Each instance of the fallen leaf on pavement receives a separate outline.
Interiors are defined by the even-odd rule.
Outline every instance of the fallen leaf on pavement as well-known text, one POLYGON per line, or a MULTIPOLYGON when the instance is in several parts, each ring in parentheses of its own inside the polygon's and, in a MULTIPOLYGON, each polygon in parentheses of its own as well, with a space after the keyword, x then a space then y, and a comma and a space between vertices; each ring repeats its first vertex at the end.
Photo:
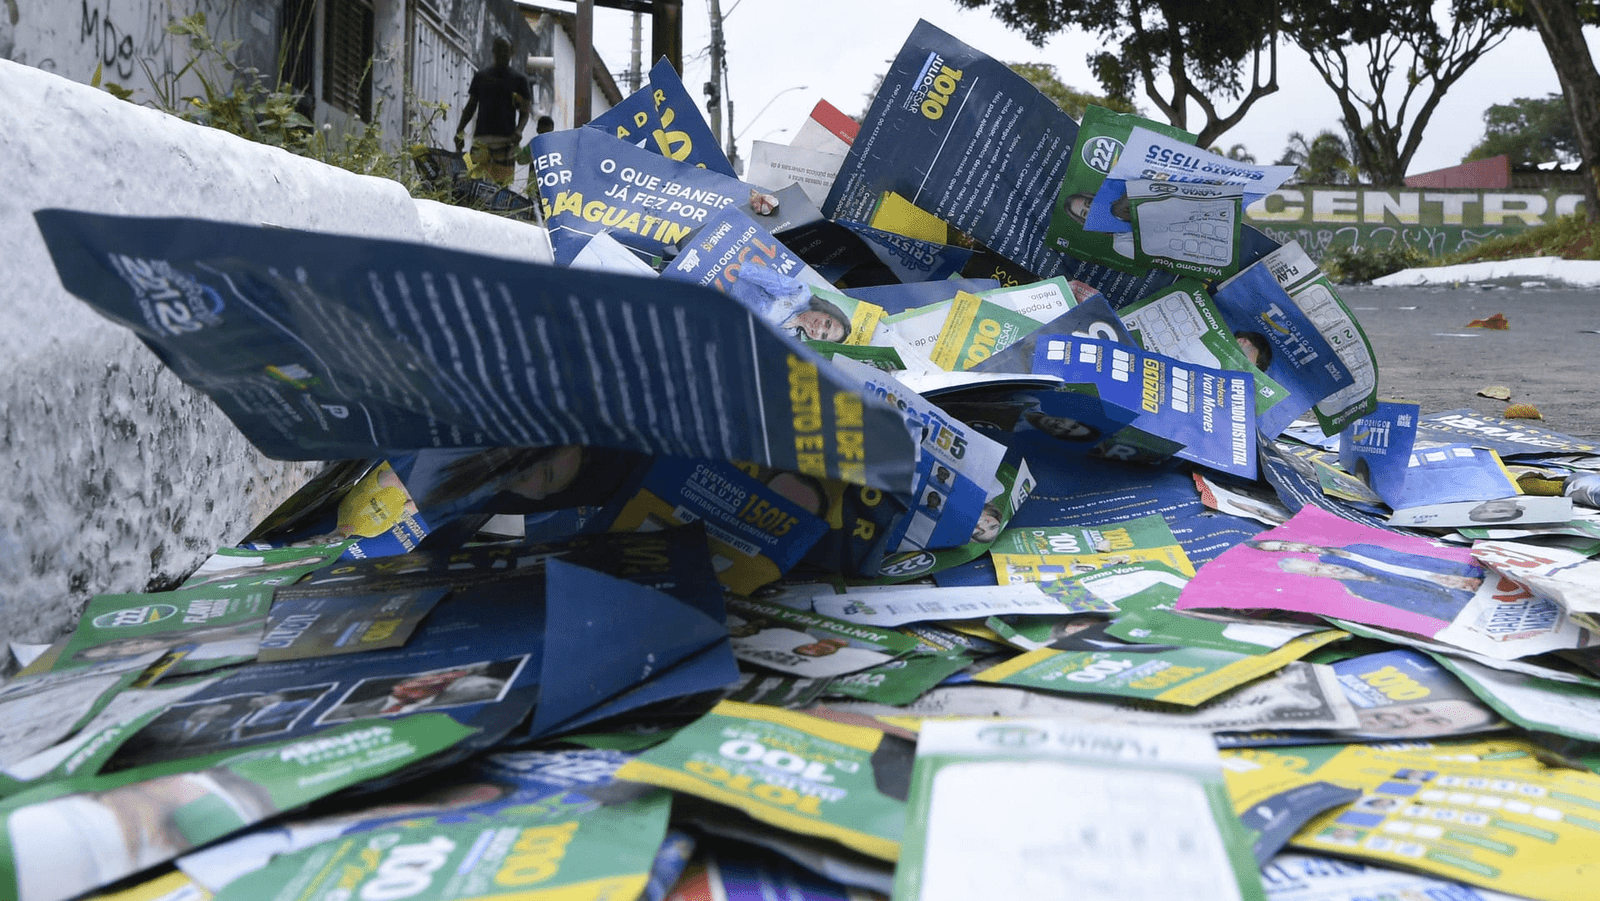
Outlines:
POLYGON ((1508 419, 1542 419, 1542 414, 1532 404, 1511 404, 1506 409, 1503 416, 1508 419))

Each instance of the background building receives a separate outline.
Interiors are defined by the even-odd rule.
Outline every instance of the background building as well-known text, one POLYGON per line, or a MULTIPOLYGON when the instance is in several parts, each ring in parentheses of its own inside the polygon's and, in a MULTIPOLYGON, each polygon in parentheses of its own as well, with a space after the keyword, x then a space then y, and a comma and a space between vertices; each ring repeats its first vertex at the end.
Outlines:
MULTIPOLYGON (((303 93, 302 111, 318 125, 329 124, 337 135, 357 120, 380 123, 386 141, 416 140, 447 147, 473 71, 489 62, 492 39, 503 35, 512 41, 514 61, 560 54, 560 31, 553 19, 539 36, 513 0, 79 0, 6 0, 0 8, 0 56, 87 84, 97 75, 134 91, 133 101, 158 107, 202 91, 202 74, 223 85, 231 83, 226 72, 205 71, 191 65, 196 55, 186 38, 168 33, 171 21, 203 13, 207 30, 242 71, 258 73, 269 86, 280 77, 303 93)), ((544 74, 544 96, 533 98, 537 113, 558 106, 553 92, 561 87, 544 74)), ((615 97, 615 85, 608 78, 602 97, 615 97)))

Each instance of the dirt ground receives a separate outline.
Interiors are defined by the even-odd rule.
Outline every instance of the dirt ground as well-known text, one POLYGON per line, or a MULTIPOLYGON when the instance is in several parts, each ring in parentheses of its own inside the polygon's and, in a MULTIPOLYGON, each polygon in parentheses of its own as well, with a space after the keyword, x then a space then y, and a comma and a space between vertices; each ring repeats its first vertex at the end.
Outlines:
POLYGON ((1600 442, 1600 289, 1476 285, 1457 287, 1385 288, 1366 286, 1340 286, 1340 294, 1358 318, 1378 357, 1380 397, 1418 402, 1425 413, 1468 408, 1487 415, 1503 416, 1508 403, 1532 404, 1544 417, 1533 424, 1576 437, 1600 442), (1510 326, 1504 330, 1467 327, 1469 322, 1502 313, 1510 326), (1510 388, 1510 401, 1500 401, 1477 395, 1486 385, 1510 388))

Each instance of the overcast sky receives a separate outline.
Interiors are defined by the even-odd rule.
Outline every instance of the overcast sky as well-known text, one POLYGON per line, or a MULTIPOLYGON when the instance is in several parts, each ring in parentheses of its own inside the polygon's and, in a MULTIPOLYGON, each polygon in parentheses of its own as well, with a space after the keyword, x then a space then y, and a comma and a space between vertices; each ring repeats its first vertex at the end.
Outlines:
MULTIPOLYGON (((852 116, 863 112, 866 93, 901 47, 919 17, 925 19, 977 49, 1004 62, 1041 62, 1055 65, 1063 81, 1076 89, 1099 92, 1084 60, 1099 42, 1080 32, 1065 32, 1038 49, 983 11, 964 11, 948 0, 721 0, 735 132, 741 156, 748 160, 750 142, 757 139, 786 143, 817 101, 824 98, 852 116)), ((1413 174, 1456 164, 1483 135, 1483 110, 1522 96, 1542 97, 1560 88, 1538 35, 1528 31, 1514 33, 1452 88, 1433 117, 1425 139, 1409 171, 1413 174)), ((1280 49, 1279 91, 1256 103, 1242 122, 1221 137, 1223 147, 1241 143, 1263 163, 1274 162, 1285 148, 1290 131, 1312 136, 1324 129, 1337 129, 1337 103, 1302 54, 1280 49)), ((702 86, 709 79, 709 0, 684 0, 684 82, 703 104, 702 86)), ((631 43, 631 13, 598 8, 594 42, 609 70, 620 75, 628 68, 631 43)), ((1600 29, 1589 30, 1590 48, 1600 48, 1600 29)), ((1140 103, 1146 115, 1161 118, 1147 100, 1140 103)), ((648 58, 649 22, 642 29, 648 58)))

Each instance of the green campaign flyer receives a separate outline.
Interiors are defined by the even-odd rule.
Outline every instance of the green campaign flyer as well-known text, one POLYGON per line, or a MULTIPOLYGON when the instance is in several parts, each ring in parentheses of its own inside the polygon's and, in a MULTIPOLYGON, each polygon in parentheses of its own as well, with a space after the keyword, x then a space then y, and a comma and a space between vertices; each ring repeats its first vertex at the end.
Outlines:
POLYGON ((725 701, 665 743, 645 752, 616 771, 617 778, 661 786, 734 807, 760 820, 794 832, 829 838, 873 857, 891 861, 898 857, 905 820, 905 796, 914 743, 869 727, 845 724, 777 708, 725 701))
POLYGON ((1294 639, 1265 654, 1248 655, 1210 649, 1151 645, 1132 645, 1100 651, 1061 651, 1046 647, 1024 654, 975 675, 979 681, 1073 693, 1109 695, 1196 706, 1228 690, 1272 672, 1327 643, 1344 637, 1335 630, 1294 639))
POLYGON ((266 867, 232 883, 216 895, 216 901, 329 901, 336 898, 423 901, 575 901, 579 899, 637 899, 646 886, 654 857, 665 836, 671 798, 664 792, 653 792, 641 799, 613 806, 604 806, 573 816, 541 816, 525 807, 513 807, 488 820, 461 822, 443 816, 401 821, 378 829, 337 838, 276 859, 266 867))

